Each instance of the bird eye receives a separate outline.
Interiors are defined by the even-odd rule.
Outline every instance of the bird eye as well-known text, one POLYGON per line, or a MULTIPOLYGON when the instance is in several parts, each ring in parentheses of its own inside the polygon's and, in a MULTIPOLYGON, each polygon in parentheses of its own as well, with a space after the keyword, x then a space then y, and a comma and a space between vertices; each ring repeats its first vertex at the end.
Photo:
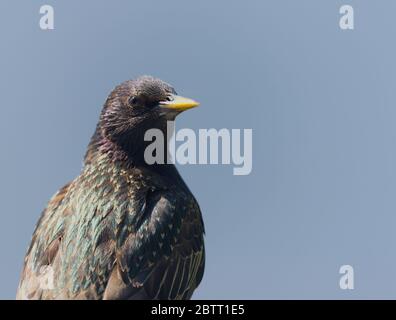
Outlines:
POLYGON ((138 98, 135 96, 133 96, 129 98, 129 101, 128 101, 131 106, 134 106, 138 104, 138 98))

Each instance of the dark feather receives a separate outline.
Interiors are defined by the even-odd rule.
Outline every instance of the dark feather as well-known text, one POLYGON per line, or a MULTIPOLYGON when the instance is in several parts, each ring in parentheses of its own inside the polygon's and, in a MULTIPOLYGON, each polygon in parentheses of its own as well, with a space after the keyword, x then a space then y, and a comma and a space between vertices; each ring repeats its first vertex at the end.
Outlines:
POLYGON ((142 131, 151 127, 165 129, 164 120, 147 108, 146 112, 129 110, 125 104, 131 94, 140 94, 145 97, 147 105, 152 105, 154 99, 161 99, 174 90, 168 85, 156 79, 146 77, 133 81, 129 81, 116 88, 109 97, 103 109, 97 129, 88 147, 83 170, 79 176, 53 196, 41 217, 34 232, 30 246, 26 255, 17 295, 17 299, 185 299, 190 297, 202 279, 205 255, 203 237, 204 229, 200 210, 196 201, 173 165, 147 165, 143 162, 141 153, 144 148, 142 131))

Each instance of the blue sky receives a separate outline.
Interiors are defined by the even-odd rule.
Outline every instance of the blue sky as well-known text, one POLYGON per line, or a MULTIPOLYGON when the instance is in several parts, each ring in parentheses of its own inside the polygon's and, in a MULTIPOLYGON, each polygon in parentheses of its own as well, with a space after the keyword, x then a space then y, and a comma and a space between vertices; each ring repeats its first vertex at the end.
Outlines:
POLYGON ((45 1, 55 9, 55 30, 43 31, 38 26, 41 1, 6 1, 1 2, 0 35, 3 43, 0 58, 1 123, 0 130, 0 191, 2 203, 0 234, 1 263, 0 268, 0 298, 14 298, 25 251, 40 213, 53 193, 79 173, 84 153, 107 95, 116 84, 142 74, 151 74, 171 83, 180 94, 201 101, 201 106, 177 118, 177 128, 253 129, 253 170, 249 176, 233 176, 231 165, 179 165, 180 172, 200 203, 206 226, 207 265, 203 282, 194 297, 199 299, 226 298, 234 299, 313 298, 394 298, 396 287, 396 125, 395 91, 396 63, 394 1, 347 1, 355 10, 355 30, 342 31, 339 27, 339 8, 346 2, 305 0, 293 1, 150 1, 45 1), (340 290, 338 269, 345 264, 353 265, 355 273, 355 290, 340 290))

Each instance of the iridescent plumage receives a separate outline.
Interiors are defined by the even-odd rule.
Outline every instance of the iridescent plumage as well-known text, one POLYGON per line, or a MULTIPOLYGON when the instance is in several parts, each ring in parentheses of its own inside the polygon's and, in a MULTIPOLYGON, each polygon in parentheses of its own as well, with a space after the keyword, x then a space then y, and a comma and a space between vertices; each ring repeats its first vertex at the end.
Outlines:
POLYGON ((201 213, 197 202, 173 165, 147 165, 143 158, 143 151, 147 143, 143 141, 144 131, 150 128, 158 128, 166 134, 166 121, 175 117, 178 112, 163 113, 157 103, 175 95, 173 88, 160 80, 149 77, 142 77, 136 80, 126 82, 115 88, 105 103, 96 131, 90 142, 81 174, 55 194, 44 211, 38 223, 26 256, 17 295, 17 299, 189 299, 202 278, 205 258, 203 237, 204 229, 201 213), (131 97, 138 97, 140 102, 134 98, 131 104, 131 97))

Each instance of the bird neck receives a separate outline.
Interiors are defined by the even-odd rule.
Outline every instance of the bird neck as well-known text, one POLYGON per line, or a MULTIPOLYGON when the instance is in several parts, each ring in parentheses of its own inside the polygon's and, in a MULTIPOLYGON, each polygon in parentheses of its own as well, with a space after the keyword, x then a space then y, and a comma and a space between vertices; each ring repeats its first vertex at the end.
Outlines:
MULTIPOLYGON (((126 170, 141 167, 154 171, 163 176, 167 176, 177 180, 183 185, 185 184, 174 165, 168 162, 170 155, 168 151, 168 143, 167 139, 164 139, 164 146, 163 150, 166 150, 164 157, 164 164, 147 164, 144 158, 144 151, 151 141, 144 141, 144 137, 143 134, 135 133, 128 136, 123 139, 113 140, 105 136, 99 125, 95 131, 88 146, 84 161, 84 165, 89 165, 94 164, 99 161, 102 162, 104 157, 109 160, 109 164, 115 164, 118 166, 123 166, 126 170)), ((166 129, 163 129, 164 136, 167 137, 166 129)))

